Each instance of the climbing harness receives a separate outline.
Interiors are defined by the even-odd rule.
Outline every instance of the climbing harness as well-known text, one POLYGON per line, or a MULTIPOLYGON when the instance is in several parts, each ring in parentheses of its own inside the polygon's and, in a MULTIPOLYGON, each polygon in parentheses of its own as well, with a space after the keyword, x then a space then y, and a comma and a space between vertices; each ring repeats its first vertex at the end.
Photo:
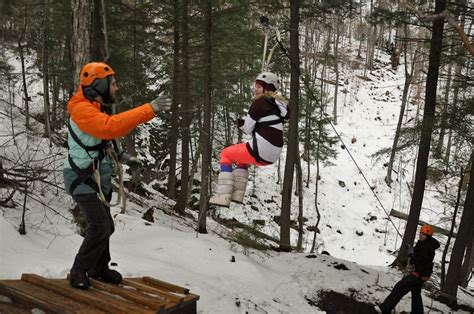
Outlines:
POLYGON ((69 132, 74 141, 84 150, 92 160, 91 164, 86 168, 80 168, 73 160, 70 154, 68 154, 68 160, 71 167, 77 176, 70 186, 70 193, 73 194, 74 190, 81 184, 87 184, 95 190, 99 198, 103 204, 109 207, 121 204, 122 212, 124 212, 126 207, 126 200, 123 179, 123 167, 119 160, 118 153, 119 149, 116 140, 103 140, 98 144, 91 146, 85 145, 79 138, 72 128, 69 121, 68 126, 69 132), (111 205, 107 200, 102 190, 100 171, 100 163, 105 157, 109 157, 112 163, 113 172, 118 175, 119 181, 119 185, 117 202, 111 205), (99 155, 96 157, 92 157, 90 152, 97 151, 99 155), (111 141, 112 146, 108 145, 111 141))
POLYGON ((254 157, 257 162, 262 163, 271 164, 270 162, 266 161, 260 157, 258 149, 257 140, 257 129, 260 127, 264 127, 278 124, 282 123, 283 124, 285 120, 281 115, 280 109, 273 98, 269 97, 263 96, 263 98, 267 103, 271 104, 273 108, 266 113, 256 122, 253 132, 253 139, 252 143, 253 147, 249 150, 250 154, 254 157), (261 119, 274 115, 279 118, 275 119, 266 121, 261 121, 261 119))

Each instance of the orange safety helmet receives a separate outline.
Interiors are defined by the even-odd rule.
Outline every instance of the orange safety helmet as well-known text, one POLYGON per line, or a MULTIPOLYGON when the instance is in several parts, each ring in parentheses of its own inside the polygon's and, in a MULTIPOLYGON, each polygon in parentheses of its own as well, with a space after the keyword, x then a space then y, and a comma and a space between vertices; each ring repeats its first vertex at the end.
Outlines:
POLYGON ((420 233, 430 236, 434 235, 433 234, 433 227, 427 224, 423 225, 420 229, 420 233))
POLYGON ((105 63, 101 62, 92 62, 83 66, 80 75, 80 82, 82 86, 90 86, 97 79, 102 79, 115 74, 114 70, 110 66, 105 63))

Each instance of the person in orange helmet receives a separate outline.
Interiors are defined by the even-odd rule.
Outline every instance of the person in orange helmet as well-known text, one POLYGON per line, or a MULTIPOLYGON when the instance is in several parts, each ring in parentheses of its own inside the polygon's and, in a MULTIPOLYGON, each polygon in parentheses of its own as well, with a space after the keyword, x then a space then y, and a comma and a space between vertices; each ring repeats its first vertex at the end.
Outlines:
POLYGON ((433 270, 433 261, 435 254, 435 250, 439 248, 440 244, 437 240, 433 238, 433 227, 426 224, 420 228, 419 239, 409 256, 410 256, 409 263, 413 266, 413 270, 407 275, 402 278, 394 287, 389 295, 379 307, 382 313, 390 313, 407 292, 411 292, 412 298, 411 302, 412 306, 412 313, 423 313, 423 306, 421 294, 423 283, 429 280, 433 270))
POLYGON ((78 205, 87 222, 87 231, 70 272, 70 285, 75 288, 86 289, 90 286, 89 277, 111 283, 118 284, 123 280, 120 273, 109 268, 110 256, 109 239, 114 230, 114 224, 110 211, 109 205, 112 195, 112 167, 109 155, 114 153, 119 161, 130 165, 139 161, 135 158, 130 156, 115 142, 115 138, 124 136, 139 125, 153 119, 158 112, 170 109, 171 102, 167 97, 161 96, 151 102, 112 116, 111 105, 116 101, 119 89, 115 77, 115 72, 108 64, 101 62, 92 62, 84 65, 80 73, 80 85, 76 92, 69 101, 67 107, 70 118, 68 124, 68 154, 64 163, 64 182, 67 191, 78 205))

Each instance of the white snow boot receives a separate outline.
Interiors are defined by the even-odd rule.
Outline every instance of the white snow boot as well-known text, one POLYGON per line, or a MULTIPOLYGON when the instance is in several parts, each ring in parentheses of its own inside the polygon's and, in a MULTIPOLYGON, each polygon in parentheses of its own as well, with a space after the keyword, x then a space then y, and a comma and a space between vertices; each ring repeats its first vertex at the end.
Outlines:
POLYGON ((218 177, 218 181, 216 191, 216 195, 210 198, 209 203, 210 204, 226 207, 230 207, 229 206, 231 202, 231 197, 233 189, 233 172, 220 172, 218 177))
POLYGON ((232 197, 232 201, 238 203, 243 204, 244 194, 245 196, 246 186, 247 186, 249 173, 247 169, 243 168, 238 168, 233 171, 234 181, 234 183, 232 197))

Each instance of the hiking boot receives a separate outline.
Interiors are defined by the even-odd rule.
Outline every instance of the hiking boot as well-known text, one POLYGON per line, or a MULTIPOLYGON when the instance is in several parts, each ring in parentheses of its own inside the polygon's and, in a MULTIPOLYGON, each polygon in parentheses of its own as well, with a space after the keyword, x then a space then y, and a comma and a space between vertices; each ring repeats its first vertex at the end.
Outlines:
POLYGON ((249 174, 247 168, 238 168, 233 171, 233 190, 231 200, 236 203, 243 204, 246 188, 248 180, 248 176, 249 174))
POLYGON ((71 287, 81 289, 88 289, 90 285, 90 281, 86 271, 85 271, 78 269, 71 269, 70 274, 70 282, 69 282, 71 287))
POLYGON ((225 207, 229 207, 231 202, 231 194, 219 194, 221 195, 216 195, 211 197, 208 204, 221 206, 225 207))
POLYGON ((90 272, 89 276, 94 279, 100 280, 100 281, 108 283, 116 284, 120 284, 122 281, 122 275, 117 271, 107 268, 97 273, 95 272, 90 272))
POLYGON ((218 182, 216 188, 216 195, 210 198, 209 203, 210 204, 227 207, 229 207, 231 200, 231 195, 233 191, 233 172, 221 172, 218 177, 218 182))

